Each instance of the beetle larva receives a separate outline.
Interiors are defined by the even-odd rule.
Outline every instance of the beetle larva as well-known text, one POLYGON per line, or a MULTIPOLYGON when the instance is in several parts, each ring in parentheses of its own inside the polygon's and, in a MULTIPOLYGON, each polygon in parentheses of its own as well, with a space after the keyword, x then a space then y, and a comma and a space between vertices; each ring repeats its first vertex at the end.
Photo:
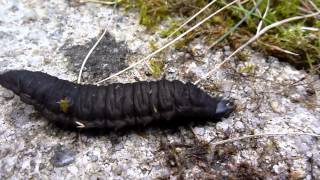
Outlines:
POLYGON ((89 128, 101 128, 115 130, 135 126, 146 126, 151 124, 178 123, 184 124, 188 122, 187 118, 192 121, 209 120, 217 120, 228 116, 234 109, 233 103, 220 97, 212 97, 194 85, 190 83, 185 84, 176 80, 172 81, 164 80, 149 82, 144 81, 124 84, 118 83, 111 84, 107 86, 83 85, 77 84, 63 80, 41 72, 35 72, 24 70, 11 70, 0 74, 0 85, 12 91, 19 96, 23 102, 33 105, 36 109, 48 119, 65 127, 91 129, 89 128))

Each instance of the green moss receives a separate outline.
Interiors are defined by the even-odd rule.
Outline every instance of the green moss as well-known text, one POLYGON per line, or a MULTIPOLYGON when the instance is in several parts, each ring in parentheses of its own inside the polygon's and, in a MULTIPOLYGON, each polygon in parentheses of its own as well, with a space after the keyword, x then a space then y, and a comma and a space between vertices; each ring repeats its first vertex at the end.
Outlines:
POLYGON ((299 68, 310 69, 310 71, 315 73, 319 73, 319 70, 315 69, 316 65, 319 65, 320 63, 320 32, 309 31, 307 30, 302 30, 303 23, 294 25, 285 28, 281 28, 281 31, 274 34, 269 34, 262 37, 261 40, 264 42, 282 49, 290 51, 300 55, 296 56, 290 54, 277 51, 274 49, 270 49, 270 47, 263 47, 265 51, 282 59, 284 59, 299 68))
POLYGON ((149 42, 149 46, 152 51, 154 51, 158 49, 158 47, 155 41, 153 40, 152 40, 149 42))
POLYGON ((316 21, 315 23, 315 27, 320 28, 320 21, 316 21))
POLYGON ((150 68, 151 66, 152 76, 157 78, 161 76, 161 75, 164 71, 164 65, 165 65, 163 61, 162 60, 153 58, 153 60, 152 58, 149 62, 150 68))
POLYGON ((155 27, 165 19, 169 17, 178 15, 181 16, 188 16, 194 13, 206 4, 206 0, 146 0, 148 1, 142 0, 122 0, 118 3, 123 6, 127 9, 134 8, 139 10, 140 18, 140 24, 144 25, 150 30, 154 30, 155 27))
MULTIPOLYGON (((268 54, 272 55, 289 62, 299 67, 308 68, 312 71, 313 68, 320 64, 320 44, 319 31, 302 30, 301 27, 315 27, 320 28, 320 20, 315 18, 310 18, 306 20, 294 21, 283 26, 274 28, 266 33, 260 40, 261 43, 255 43, 258 49, 268 54), (273 47, 277 47, 299 54, 299 56, 290 55, 283 52, 277 51, 273 47)), ((148 28, 147 29, 153 32, 157 31, 159 24, 166 22, 167 28, 159 32, 161 37, 166 37, 172 33, 180 24, 193 15, 206 5, 208 4, 208 0, 116 0, 119 4, 127 9, 138 9, 140 16, 140 23, 148 28), (172 21, 163 21, 173 17, 180 17, 182 22, 172 21)), ((182 48, 195 38, 200 37, 210 44, 216 40, 242 19, 254 5, 253 1, 246 1, 241 4, 238 3, 225 10, 212 18, 201 26, 190 33, 181 40, 175 44, 174 48, 182 48)), ((315 11, 309 3, 308 8, 302 4, 308 4, 308 2, 301 3, 301 0, 282 0, 274 1, 270 0, 270 8, 263 24, 266 26, 283 19, 299 15, 306 13, 300 11, 301 7, 311 12, 315 11)), ((261 19, 260 14, 255 12, 234 32, 220 43, 225 43, 234 44, 234 40, 239 44, 243 43, 256 34, 257 26, 261 19)), ((193 25, 206 17, 213 12, 231 2, 226 0, 217 0, 214 4, 191 22, 183 29, 174 35, 177 36, 193 25)), ((267 0, 263 0, 259 7, 260 12, 263 14, 267 4, 267 0)), ((314 2, 320 9, 320 0, 315 0, 314 2)))
POLYGON ((256 66, 257 65, 251 64, 247 64, 247 65, 241 68, 240 69, 240 73, 252 74, 253 73, 256 66))
POLYGON ((174 44, 174 47, 177 49, 181 49, 187 45, 194 37, 193 37, 191 33, 190 35, 186 37, 181 40, 180 40, 174 44))
POLYGON ((288 18, 292 16, 295 16, 299 14, 299 10, 298 9, 300 5, 300 0, 293 0, 285 1, 287 0, 283 0, 279 1, 272 1, 272 3, 271 5, 274 13, 273 14, 274 18, 279 20, 280 19, 288 18))
POLYGON ((167 17, 168 12, 168 8, 165 2, 161 0, 153 0, 145 1, 141 0, 143 1, 137 1, 140 8, 140 24, 144 25, 149 28, 151 28, 158 24, 160 22, 167 17))
MULTIPOLYGON (((163 38, 165 38, 172 34, 174 32, 175 32, 176 29, 180 26, 181 22, 177 21, 172 21, 167 29, 165 29, 159 32, 160 36, 163 38)), ((182 30, 180 30, 175 33, 176 36, 181 34, 182 32, 182 30)))

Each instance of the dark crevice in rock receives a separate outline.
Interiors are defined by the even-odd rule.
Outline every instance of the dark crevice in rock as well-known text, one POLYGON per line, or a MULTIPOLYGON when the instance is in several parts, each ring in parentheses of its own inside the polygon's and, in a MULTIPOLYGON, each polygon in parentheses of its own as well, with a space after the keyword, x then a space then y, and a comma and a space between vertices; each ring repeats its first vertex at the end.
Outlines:
MULTIPOLYGON (((126 61, 127 57, 132 53, 128 48, 125 42, 117 42, 114 37, 107 33, 106 34, 92 53, 89 58, 85 66, 82 77, 82 81, 88 81, 93 82, 109 75, 123 69, 127 66, 126 61)), ((78 74, 80 70, 82 63, 86 56, 97 40, 98 37, 91 40, 85 44, 81 45, 72 45, 71 40, 62 46, 60 50, 62 50, 69 63, 68 68, 76 74, 78 74)))

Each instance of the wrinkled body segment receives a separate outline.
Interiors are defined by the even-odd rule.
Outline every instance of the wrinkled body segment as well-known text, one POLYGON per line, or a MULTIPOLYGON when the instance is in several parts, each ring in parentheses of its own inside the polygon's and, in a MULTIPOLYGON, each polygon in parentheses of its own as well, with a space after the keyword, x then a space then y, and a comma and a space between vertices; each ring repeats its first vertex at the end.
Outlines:
POLYGON ((12 91, 19 96, 23 102, 33 105, 36 109, 48 119, 60 125, 73 128, 82 128, 86 129, 95 128, 102 128, 115 130, 135 126, 145 126, 153 124, 172 123, 186 123, 190 120, 194 121, 207 120, 217 120, 230 114, 234 109, 232 102, 218 98, 210 96, 200 89, 190 83, 185 84, 179 81, 170 81, 164 80, 149 82, 142 81, 133 83, 123 84, 117 83, 106 86, 82 85, 77 84, 63 80, 57 78, 41 72, 35 72, 23 70, 14 70, 0 74, 0 85, 12 91))

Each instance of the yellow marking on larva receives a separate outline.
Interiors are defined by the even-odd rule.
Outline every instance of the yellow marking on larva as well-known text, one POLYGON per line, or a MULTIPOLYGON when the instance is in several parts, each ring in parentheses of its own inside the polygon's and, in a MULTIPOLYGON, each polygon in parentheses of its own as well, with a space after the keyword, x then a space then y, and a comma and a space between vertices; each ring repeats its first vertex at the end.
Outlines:
POLYGON ((65 98, 63 99, 62 99, 56 103, 60 104, 59 105, 62 112, 63 111, 65 113, 67 113, 70 106, 70 102, 69 99, 65 98))

